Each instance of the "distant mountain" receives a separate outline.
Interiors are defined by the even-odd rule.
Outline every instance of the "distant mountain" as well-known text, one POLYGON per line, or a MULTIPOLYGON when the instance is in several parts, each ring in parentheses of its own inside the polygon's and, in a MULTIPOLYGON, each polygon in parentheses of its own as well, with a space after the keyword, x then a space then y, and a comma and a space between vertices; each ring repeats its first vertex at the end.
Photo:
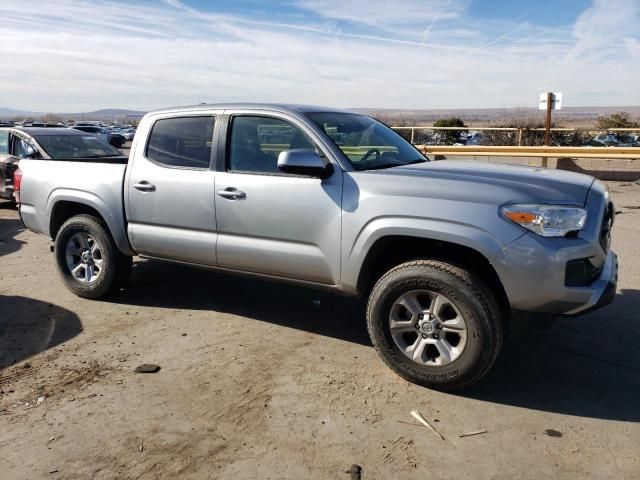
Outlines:
POLYGON ((10 116, 13 115, 28 114, 32 114, 35 112, 29 112, 21 110, 17 110, 12 108, 6 107, 0 107, 0 115, 10 116))
MULTIPOLYGON (((85 112, 84 115, 87 116, 95 115, 96 116, 143 116, 146 112, 142 111, 123 109, 102 109, 91 112, 85 112)), ((79 115, 77 114, 64 114, 67 115, 79 115)))
MULTIPOLYGON (((134 119, 142 117, 146 112, 142 111, 125 109, 102 109, 89 112, 65 113, 51 112, 65 120, 86 120, 109 121, 122 117, 134 119)), ((16 109, 8 107, 0 107, 0 117, 15 117, 34 118, 42 116, 50 112, 35 112, 16 109)))
POLYGON ((127 109, 102 109, 89 112, 67 113, 58 113, 57 115, 65 119, 79 120, 77 119, 85 120, 112 121, 118 118, 122 118, 139 119, 147 112, 127 109))

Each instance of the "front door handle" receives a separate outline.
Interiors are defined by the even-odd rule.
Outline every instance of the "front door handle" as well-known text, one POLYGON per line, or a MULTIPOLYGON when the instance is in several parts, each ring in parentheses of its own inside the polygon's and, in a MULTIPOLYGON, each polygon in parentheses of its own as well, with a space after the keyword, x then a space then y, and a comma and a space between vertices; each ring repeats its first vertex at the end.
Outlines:
POLYGON ((145 192, 152 192, 156 189, 155 185, 154 185, 144 180, 140 182, 133 185, 133 187, 137 189, 138 190, 145 192))
POLYGON ((220 196, 224 198, 233 200, 238 199, 242 199, 246 198, 246 193, 238 190, 232 187, 228 187, 223 190, 218 190, 217 193, 220 196))

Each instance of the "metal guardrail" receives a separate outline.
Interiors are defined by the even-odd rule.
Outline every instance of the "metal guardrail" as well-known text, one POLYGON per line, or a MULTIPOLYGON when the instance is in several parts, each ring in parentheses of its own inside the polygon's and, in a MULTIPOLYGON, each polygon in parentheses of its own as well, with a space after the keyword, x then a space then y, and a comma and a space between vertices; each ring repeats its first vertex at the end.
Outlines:
MULTIPOLYGON (((521 145, 524 133, 529 132, 544 132, 546 128, 530 128, 508 127, 445 127, 423 126, 400 126, 398 127, 390 127, 394 130, 410 130, 410 143, 415 144, 415 136, 416 130, 436 131, 460 131, 489 132, 513 132, 517 133, 518 145, 521 145)), ((551 133, 557 132, 570 133, 581 132, 589 134, 610 133, 635 132, 640 132, 640 128, 620 128, 604 129, 582 128, 550 128, 551 133)))
MULTIPOLYGON (((539 131, 544 132, 545 128, 508 127, 446 127, 424 126, 395 126, 397 127, 390 127, 395 130, 442 130, 444 131, 449 130, 484 131, 539 131)), ((626 132, 640 132, 640 128, 615 128, 605 129, 583 128, 563 128, 555 127, 550 130, 552 132, 577 132, 598 133, 609 132, 607 133, 626 132)))
POLYGON ((416 145, 424 154, 451 156, 530 157, 547 158, 585 158, 608 159, 640 159, 640 148, 636 147, 552 147, 536 146, 532 147, 512 146, 452 146, 416 145))

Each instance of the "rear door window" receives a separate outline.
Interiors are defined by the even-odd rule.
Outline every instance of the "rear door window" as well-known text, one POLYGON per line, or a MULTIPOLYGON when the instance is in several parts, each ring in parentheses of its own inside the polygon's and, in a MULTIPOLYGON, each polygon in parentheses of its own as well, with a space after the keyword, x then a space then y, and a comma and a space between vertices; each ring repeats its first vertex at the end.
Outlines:
POLYGON ((193 116, 162 119, 155 122, 148 140, 146 155, 149 159, 163 165, 174 167, 207 169, 210 164, 215 118, 214 116, 193 116))

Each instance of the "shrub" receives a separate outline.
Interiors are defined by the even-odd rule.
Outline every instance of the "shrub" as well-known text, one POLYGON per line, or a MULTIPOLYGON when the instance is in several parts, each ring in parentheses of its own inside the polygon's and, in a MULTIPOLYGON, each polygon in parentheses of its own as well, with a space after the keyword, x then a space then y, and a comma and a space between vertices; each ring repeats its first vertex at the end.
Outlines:
MULTIPOLYGON (((436 131, 439 137, 442 141, 440 143, 452 144, 458 142, 461 134, 467 130, 465 128, 460 130, 452 130, 436 131)), ((455 117, 451 117, 436 121, 433 125, 435 127, 467 127, 461 118, 455 117)))
POLYGON ((619 112, 611 115, 607 117, 599 117, 596 126, 597 129, 606 130, 620 128, 636 128, 640 127, 640 123, 636 121, 632 120, 630 113, 626 112, 619 112))

